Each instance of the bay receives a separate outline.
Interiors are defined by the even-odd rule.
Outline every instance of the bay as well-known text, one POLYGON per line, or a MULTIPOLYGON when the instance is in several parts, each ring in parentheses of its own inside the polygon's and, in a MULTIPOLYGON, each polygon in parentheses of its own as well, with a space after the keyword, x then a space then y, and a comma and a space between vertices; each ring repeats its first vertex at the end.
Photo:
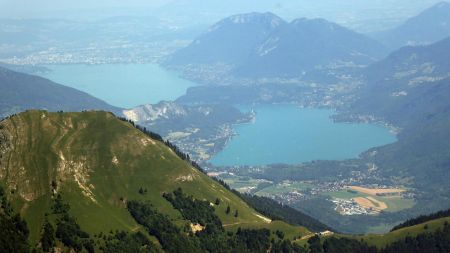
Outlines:
POLYGON ((256 117, 254 123, 236 125, 234 129, 237 135, 231 139, 224 149, 209 160, 213 165, 220 166, 247 165, 263 165, 280 163, 293 164, 316 160, 339 160, 355 158, 361 153, 371 148, 391 143, 396 141, 396 136, 386 127, 374 124, 346 123, 336 123, 329 117, 333 114, 332 110, 304 108, 293 105, 265 105, 255 107, 256 117))

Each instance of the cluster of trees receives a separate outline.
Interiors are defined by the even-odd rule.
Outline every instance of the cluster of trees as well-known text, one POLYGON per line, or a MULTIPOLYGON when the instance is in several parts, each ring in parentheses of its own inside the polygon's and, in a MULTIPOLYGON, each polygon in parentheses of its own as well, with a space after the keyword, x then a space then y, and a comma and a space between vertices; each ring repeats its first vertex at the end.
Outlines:
POLYGON ((446 210, 445 210, 437 212, 432 214, 426 215, 422 215, 412 219, 410 219, 392 228, 391 232, 402 228, 412 226, 426 222, 432 220, 446 217, 450 217, 450 209, 446 210))
POLYGON ((320 239, 316 236, 308 240, 310 247, 310 253, 340 253, 344 252, 359 253, 378 253, 377 248, 373 246, 369 246, 365 243, 360 241, 346 238, 339 238, 331 237, 325 240, 322 246, 320 244, 320 239))
POLYGON ((326 239, 321 244, 321 240, 317 235, 308 240, 309 248, 309 253, 339 253, 343 252, 360 253, 426 253, 430 252, 437 253, 445 253, 449 252, 450 246, 450 226, 445 222, 443 229, 439 229, 434 232, 420 234, 415 237, 409 236, 388 245, 385 248, 379 249, 374 246, 369 246, 366 242, 347 238, 342 238, 330 237, 326 239))
POLYGON ((0 200, 1 204, 0 209, 0 252, 28 252, 29 246, 27 240, 29 232, 26 222, 21 218, 19 214, 15 214, 10 204, 7 199, 4 190, 0 185, 0 200))
MULTIPOLYGON (((72 249, 76 252, 80 252, 84 249, 90 253, 94 253, 94 241, 91 239, 89 234, 83 231, 82 231, 75 218, 69 214, 70 207, 68 203, 65 203, 60 194, 58 194, 55 199, 53 207, 52 206, 53 213, 56 217, 56 229, 55 234, 56 238, 60 240, 65 246, 72 249)), ((41 243, 43 246, 46 241, 51 242, 52 234, 54 230, 51 224, 47 222, 44 225, 43 234, 41 239, 41 243)))
POLYGON ((104 252, 113 253, 158 253, 159 251, 156 245, 153 244, 144 234, 140 232, 134 233, 129 233, 122 231, 117 231, 103 239, 105 242, 103 246, 100 246, 100 250, 104 252))
MULTIPOLYGON (((203 215, 209 211, 204 210, 194 215, 189 214, 187 217, 192 218, 191 222, 200 220, 199 217, 205 221, 204 229, 196 232, 178 229, 168 217, 158 212, 150 203, 134 201, 128 202, 128 209, 137 222, 145 227, 149 233, 157 238, 165 251, 169 253, 199 252, 212 252, 227 253, 238 252, 257 253, 261 252, 282 253, 287 253, 306 252, 305 248, 293 245, 291 241, 272 238, 269 230, 265 229, 243 229, 239 228, 236 233, 224 230, 220 223, 215 220, 219 217, 211 218, 214 213, 210 213, 203 217, 203 215)), ((176 205, 190 208, 197 203, 201 203, 191 197, 183 195, 182 191, 176 191, 176 198, 174 193, 169 197, 165 194, 168 199, 176 205)), ((202 203, 199 208, 204 208, 202 203)))
POLYGON ((164 193, 163 196, 166 200, 170 202, 174 208, 178 210, 186 220, 189 220, 193 223, 197 223, 205 227, 208 224, 213 224, 220 227, 222 226, 221 220, 217 216, 214 211, 214 207, 211 206, 209 201, 203 200, 194 199, 193 196, 188 196, 184 194, 181 188, 177 188, 173 193, 164 193))
POLYGON ((175 225, 171 221, 167 216, 160 213, 148 202, 128 201, 127 208, 132 216, 136 221, 138 223, 145 227, 148 233, 156 237, 165 251, 169 253, 190 253, 201 252, 198 245, 195 241, 191 240, 175 225))
POLYGON ((272 219, 273 220, 282 220, 288 223, 295 225, 302 226, 306 227, 312 231, 319 232, 319 231, 332 230, 331 228, 315 219, 289 206, 281 204, 274 200, 264 197, 260 197, 255 195, 245 194, 241 194, 242 198, 251 206, 259 212, 272 219))
POLYGON ((51 252, 55 245, 56 245, 55 232, 54 228, 50 222, 46 219, 43 226, 42 233, 40 241, 42 250, 45 252, 51 252))
POLYGON ((397 241, 389 245, 380 252, 383 253, 423 253, 427 252, 440 253, 448 253, 450 250, 450 226, 445 222, 443 229, 439 229, 434 232, 430 233, 422 233, 415 237, 406 237, 405 239, 397 241))
MULTIPOLYGON (((274 220, 281 220, 296 225, 304 226, 313 231, 333 230, 332 229, 312 217, 290 207, 281 204, 268 198, 262 197, 254 197, 250 195, 243 195, 237 191, 229 187, 224 181, 217 178, 212 178, 227 189, 231 191, 256 210, 273 219, 274 220)), ((184 153, 175 145, 168 141, 164 141, 160 135, 136 124, 131 120, 121 117, 117 118, 123 121, 128 122, 137 129, 153 139, 164 143, 170 148, 182 159, 190 163, 194 167, 203 173, 205 172, 196 162, 191 160, 189 155, 184 153)), ((238 218, 238 211, 236 210, 233 215, 238 218)), ((231 213, 231 210, 226 213, 231 213)))

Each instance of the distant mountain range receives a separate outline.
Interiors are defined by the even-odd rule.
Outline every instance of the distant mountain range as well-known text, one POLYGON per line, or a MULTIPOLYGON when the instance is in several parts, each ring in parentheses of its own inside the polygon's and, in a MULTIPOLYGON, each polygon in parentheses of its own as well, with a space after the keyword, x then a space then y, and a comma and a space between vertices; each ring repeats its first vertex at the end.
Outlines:
POLYGON ((323 19, 298 19, 288 23, 272 13, 248 13, 229 17, 219 22, 185 48, 181 49, 166 59, 164 65, 168 67, 183 71, 186 75, 194 78, 198 77, 204 81, 216 81, 222 76, 236 76, 240 78, 269 77, 294 78, 301 78, 311 71, 335 69, 345 67, 359 67, 373 62, 384 57, 387 51, 381 44, 370 38, 323 19))
POLYGON ((398 136, 398 142, 386 146, 373 149, 374 153, 368 152, 368 159, 376 163, 387 174, 413 178, 413 186, 426 193, 420 198, 428 203, 422 207, 431 208, 435 205, 442 207, 448 207, 446 200, 450 199, 450 192, 448 186, 450 161, 448 155, 450 151, 450 145, 448 141, 450 137, 450 38, 448 38, 428 46, 405 47, 393 53, 384 60, 369 67, 366 72, 367 82, 356 94, 357 100, 350 105, 349 112, 359 115, 364 115, 390 123, 402 129, 398 136), (444 199, 436 201, 437 195, 444 199))
POLYGON ((0 66, 0 118, 29 109, 43 109, 51 111, 77 111, 93 109, 111 111, 117 113, 122 111, 118 108, 110 105, 105 102, 86 93, 66 86, 55 83, 47 79, 36 76, 13 71, 0 66))
POLYGON ((342 67, 352 67, 366 65, 384 57, 386 52, 385 48, 379 43, 363 35, 350 30, 334 23, 321 19, 297 19, 288 24, 281 26, 262 41, 257 47, 253 49, 249 57, 235 70, 240 76, 247 77, 296 77, 304 75, 307 72, 317 69, 332 69, 342 67))
POLYGON ((416 16, 409 19, 401 25, 391 30, 386 31, 374 34, 374 37, 392 49, 397 49, 406 45, 411 45, 430 44, 438 41, 450 36, 450 2, 441 2, 426 10, 416 16))
POLYGON ((357 95, 361 97, 355 105, 358 110, 370 112, 375 115, 381 115, 388 120, 396 125, 405 126, 414 118, 416 121, 428 113, 436 112, 437 108, 433 108, 443 103, 450 105, 450 92, 445 90, 450 90, 450 37, 436 43, 426 46, 410 46, 404 47, 394 52, 385 59, 368 67, 364 72, 367 79, 367 83, 357 95), (444 98, 449 95, 448 99, 444 98))

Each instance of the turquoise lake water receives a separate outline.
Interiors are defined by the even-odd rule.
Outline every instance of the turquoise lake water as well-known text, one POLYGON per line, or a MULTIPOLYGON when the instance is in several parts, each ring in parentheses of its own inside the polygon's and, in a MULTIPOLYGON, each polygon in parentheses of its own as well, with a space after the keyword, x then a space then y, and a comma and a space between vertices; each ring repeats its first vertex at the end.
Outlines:
POLYGON ((330 110, 303 108, 292 105, 270 105, 268 106, 258 106, 253 109, 257 112, 255 123, 239 125, 235 126, 236 136, 227 144, 225 148, 209 161, 213 164, 219 166, 246 165, 263 165, 279 163, 294 164, 315 160, 338 160, 356 158, 361 153, 373 147, 395 142, 396 138, 389 129, 383 126, 371 124, 335 123, 328 117, 334 113, 330 110))
MULTIPOLYGON (((261 165, 278 163, 295 164, 315 160, 337 160, 357 157, 360 153, 370 148, 394 142, 396 138, 387 128, 378 125, 368 124, 333 123, 329 117, 333 112, 329 110, 302 108, 292 105, 266 105, 253 108, 257 112, 256 121, 250 124, 238 125, 234 127, 237 134, 226 146, 223 151, 214 156, 210 161, 215 165, 261 165)), ((162 100, 174 100, 185 93, 186 89, 197 84, 181 78, 175 73, 167 71, 155 64, 106 64, 104 65, 52 65, 48 66, 52 71, 41 75, 56 82, 84 91, 113 105, 125 108, 130 108, 141 104, 156 103, 162 100)), ((244 111, 251 107, 242 107, 244 111)))
POLYGON ((156 64, 113 64, 91 65, 73 64, 75 65, 51 65, 47 66, 51 71, 40 75, 58 83, 75 88, 88 93, 107 102, 112 105, 125 108, 129 108, 148 103, 157 103, 162 100, 173 100, 184 94, 188 87, 196 86, 196 84, 185 79, 179 78, 177 74, 166 70, 160 67, 156 64))

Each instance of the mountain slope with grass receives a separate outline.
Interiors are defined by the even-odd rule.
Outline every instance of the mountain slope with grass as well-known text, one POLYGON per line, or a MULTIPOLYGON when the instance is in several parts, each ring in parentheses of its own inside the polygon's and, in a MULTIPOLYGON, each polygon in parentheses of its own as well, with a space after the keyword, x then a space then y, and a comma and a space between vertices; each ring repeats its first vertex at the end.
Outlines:
POLYGON ((57 225, 57 234, 63 224, 79 224, 78 230, 99 238, 110 231, 121 231, 128 232, 147 231, 161 242, 165 237, 149 228, 150 218, 140 219, 142 214, 159 213, 162 220, 174 225, 173 232, 191 226, 198 230, 205 229, 201 222, 195 222, 173 203, 164 197, 164 193, 171 193, 181 188, 184 195, 179 198, 187 201, 187 205, 200 206, 209 217, 213 217, 228 231, 240 231, 245 228, 281 230, 288 239, 300 237, 309 232, 305 228, 291 226, 281 221, 272 221, 257 212, 246 204, 241 198, 201 172, 189 162, 180 158, 180 154, 170 148, 156 135, 149 134, 139 130, 132 123, 116 118, 112 113, 102 112, 60 113, 51 113, 44 111, 28 111, 0 121, 0 182, 13 207, 28 223, 31 245, 36 244, 42 236, 42 229, 47 222, 57 225))
POLYGON ((352 235, 340 234, 322 234, 311 236, 306 236, 296 241, 300 244, 308 245, 311 253, 322 252, 354 252, 377 253, 399 253, 439 252, 447 252, 450 248, 450 217, 444 217, 429 220, 425 222, 403 227, 399 229, 383 234, 352 235))

